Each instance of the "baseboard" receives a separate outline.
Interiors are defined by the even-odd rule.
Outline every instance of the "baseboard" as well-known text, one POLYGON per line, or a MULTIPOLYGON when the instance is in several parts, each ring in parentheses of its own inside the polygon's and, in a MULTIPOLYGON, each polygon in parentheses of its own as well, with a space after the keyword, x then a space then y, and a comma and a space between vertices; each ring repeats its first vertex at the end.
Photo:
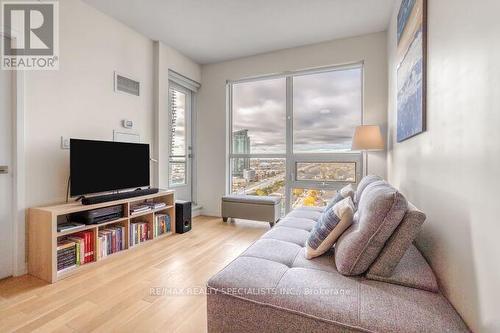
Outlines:
POLYGON ((192 217, 200 216, 202 212, 203 207, 201 206, 193 206, 192 209, 192 217))

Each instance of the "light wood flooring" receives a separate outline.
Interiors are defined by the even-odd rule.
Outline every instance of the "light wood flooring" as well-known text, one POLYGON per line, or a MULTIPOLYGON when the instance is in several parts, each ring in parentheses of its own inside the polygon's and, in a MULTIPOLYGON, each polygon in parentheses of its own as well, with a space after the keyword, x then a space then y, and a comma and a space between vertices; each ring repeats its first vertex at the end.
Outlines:
POLYGON ((102 262, 93 264, 77 274, 54 284, 49 284, 28 275, 0 280, 0 332, 156 332, 206 332, 206 298, 205 294, 185 295, 186 291, 204 291, 206 281, 242 252, 253 242, 269 229, 268 224, 241 220, 231 223, 224 223, 220 218, 198 217, 193 220, 193 230, 183 235, 177 234, 110 257, 102 262), (171 295, 180 291, 181 295, 171 295))

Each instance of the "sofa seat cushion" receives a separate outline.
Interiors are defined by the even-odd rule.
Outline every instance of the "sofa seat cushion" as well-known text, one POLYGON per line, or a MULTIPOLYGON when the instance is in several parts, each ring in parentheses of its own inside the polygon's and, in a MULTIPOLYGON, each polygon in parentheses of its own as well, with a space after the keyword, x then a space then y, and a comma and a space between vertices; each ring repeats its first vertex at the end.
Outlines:
POLYGON ((300 229, 309 232, 313 229, 316 223, 316 221, 310 219, 300 218, 288 217, 288 216, 280 220, 278 225, 282 227, 286 227, 300 229))
MULTIPOLYGON (((234 331, 245 331, 245 327, 250 321, 256 323, 273 319, 268 316, 270 311, 282 318, 280 331, 298 332, 297 327, 307 326, 307 331, 315 332, 320 330, 333 332, 356 331, 387 332, 468 332, 467 327, 447 300, 440 294, 372 280, 361 277, 344 276, 334 269, 332 253, 308 261, 304 256, 304 249, 300 249, 292 263, 288 265, 295 249, 295 244, 282 241, 266 240, 267 244, 256 242, 245 252, 207 282, 209 310, 209 332, 221 331, 226 327, 234 331), (272 245, 283 248, 275 251, 282 253, 274 257, 259 258, 252 257, 272 245), (237 315, 243 308, 251 311, 237 315), (234 312, 235 316, 227 316, 234 312)), ((273 325, 259 325, 263 332, 272 332, 268 328, 273 325)))
POLYGON ((264 234, 260 239, 274 239, 292 243, 296 244, 302 247, 304 247, 309 236, 309 232, 305 230, 283 226, 279 224, 264 234))
POLYGON ((333 249, 323 255, 312 259, 307 259, 305 255, 305 248, 302 248, 300 253, 296 257, 291 267, 304 268, 314 270, 318 270, 337 273, 338 272, 335 267, 334 260, 334 254, 333 249))
POLYGON ((326 210, 326 206, 317 207, 313 206, 303 206, 295 208, 294 207, 294 211, 311 211, 324 212, 322 211, 326 210))
POLYGON ((438 284, 435 276, 430 266, 417 248, 413 245, 411 245, 397 265, 389 277, 372 274, 370 269, 366 276, 369 279, 391 283, 424 290, 430 291, 435 293, 439 292, 438 284))
POLYGON ((300 218, 310 219, 315 221, 316 222, 318 221, 321 216, 323 212, 318 210, 314 210, 310 209, 311 210, 301 209, 294 209, 294 210, 290 212, 287 216, 287 217, 300 218))
POLYGON ((366 327, 376 332, 470 332, 466 325, 445 297, 439 294, 401 286, 364 279, 360 281, 360 314, 359 323, 362 327, 366 327))
POLYGON ((247 257, 252 257, 265 259, 276 262, 286 265, 290 267, 293 263, 298 254, 303 248, 297 244, 274 239, 261 239, 257 241, 242 254, 242 256, 247 257))

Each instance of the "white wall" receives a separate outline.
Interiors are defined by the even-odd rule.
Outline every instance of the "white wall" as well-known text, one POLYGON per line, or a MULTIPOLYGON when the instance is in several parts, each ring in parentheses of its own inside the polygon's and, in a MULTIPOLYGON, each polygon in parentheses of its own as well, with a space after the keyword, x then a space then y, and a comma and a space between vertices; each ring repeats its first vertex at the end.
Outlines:
MULTIPOLYGON (((226 109, 225 88, 226 80, 231 80, 260 75, 332 65, 344 64, 363 60, 365 65, 364 104, 364 119, 367 124, 380 124, 385 128, 387 117, 387 75, 386 36, 384 32, 352 38, 344 39, 269 53, 221 63, 202 66, 202 79, 203 85, 200 91, 199 98, 197 154, 198 158, 198 200, 203 209, 204 214, 220 216, 220 200, 225 191, 226 109)), ((385 153, 371 153, 369 162, 370 172, 386 176, 385 153)))
MULTIPOLYGON (((166 45, 161 45, 160 61, 162 72, 158 72, 154 42, 117 21, 79 0, 65 0, 60 2, 60 69, 56 71, 26 71, 25 104, 26 193, 25 206, 30 207, 53 203, 59 203, 65 201, 67 180, 69 175, 69 150, 60 150, 60 136, 112 141, 114 129, 124 130, 120 123, 122 119, 132 119, 135 124, 134 131, 140 134, 142 142, 151 144, 153 152, 158 152, 158 96, 155 92, 161 89, 166 94, 161 96, 161 102, 166 103, 167 86, 158 86, 157 76, 166 79, 169 67, 196 80, 200 79, 200 67, 189 59, 166 45), (141 97, 113 92, 113 74, 115 70, 139 80, 141 84, 141 97)), ((17 275, 25 271, 25 224, 19 224, 17 275)), ((165 165, 153 167, 153 184, 158 184, 157 167, 166 171, 165 165)), ((168 120, 161 119, 167 127, 168 120)), ((162 143, 161 149, 169 150, 162 143)))
POLYGON ((500 141, 500 45, 499 41, 500 25, 498 18, 500 7, 498 0, 484 0, 473 4, 467 0, 428 1, 428 63, 427 132, 402 143, 396 143, 396 18, 399 1, 394 13, 388 35, 389 77, 389 134, 388 173, 390 182, 400 188, 405 195, 428 215, 419 241, 438 276, 440 283, 451 302, 475 332, 500 332, 500 247, 498 239, 500 227, 497 209, 499 199, 500 141))

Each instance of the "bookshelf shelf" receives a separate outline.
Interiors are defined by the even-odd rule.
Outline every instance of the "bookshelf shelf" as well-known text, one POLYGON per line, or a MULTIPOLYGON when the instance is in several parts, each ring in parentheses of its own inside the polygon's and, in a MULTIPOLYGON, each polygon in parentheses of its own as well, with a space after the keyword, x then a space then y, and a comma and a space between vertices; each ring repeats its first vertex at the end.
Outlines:
POLYGON ((135 214, 131 214, 130 217, 131 218, 135 218, 160 212, 165 211, 166 211, 173 208, 175 206, 171 205, 167 205, 167 206, 156 209, 152 209, 147 211, 135 214))
POLYGON ((123 218, 122 218, 114 220, 99 224, 87 225, 82 226, 82 227, 69 230, 60 232, 57 232, 56 237, 60 237, 69 235, 83 231, 84 231, 92 229, 96 229, 100 227, 109 225, 114 224, 118 224, 127 222, 130 219, 127 217, 123 218))
POLYGON ((96 228, 96 225, 84 225, 84 226, 77 228, 56 233, 55 237, 60 237, 69 235, 83 231, 94 229, 96 228))
POLYGON ((175 219, 174 196, 173 191, 160 191, 159 193, 138 197, 85 206, 80 203, 73 203, 42 207, 30 208, 28 212, 28 273, 48 282, 53 283, 72 275, 87 267, 113 257, 117 254, 126 255, 127 250, 175 234, 175 219), (93 261, 62 271, 57 271, 58 240, 64 240, 67 236, 91 230, 93 234, 92 242, 94 254, 93 261), (57 232, 58 221, 66 221, 71 214, 83 211, 106 207, 114 206, 116 205, 124 205, 125 211, 125 217, 99 224, 83 226, 80 228, 57 232), (151 228, 157 213, 169 214, 171 231, 153 238, 152 229, 149 239, 133 246, 130 245, 131 222, 136 222, 143 219, 151 228), (98 258, 97 253, 99 231, 110 228, 120 226, 124 227, 124 233, 122 239, 125 245, 123 249, 98 258), (130 216, 130 209, 132 205, 146 202, 164 202, 167 206, 130 216))

